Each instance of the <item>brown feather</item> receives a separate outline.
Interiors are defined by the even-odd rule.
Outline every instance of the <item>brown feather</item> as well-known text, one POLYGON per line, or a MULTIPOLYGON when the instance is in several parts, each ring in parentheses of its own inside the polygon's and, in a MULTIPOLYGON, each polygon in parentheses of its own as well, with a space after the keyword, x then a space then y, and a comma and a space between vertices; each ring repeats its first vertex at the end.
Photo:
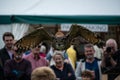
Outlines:
POLYGON ((40 27, 40 28, 32 32, 27 35, 26 35, 15 43, 15 46, 19 47, 17 48, 20 49, 24 51, 28 50, 37 46, 44 40, 52 40, 52 37, 46 32, 48 31, 45 31, 43 27, 40 27))

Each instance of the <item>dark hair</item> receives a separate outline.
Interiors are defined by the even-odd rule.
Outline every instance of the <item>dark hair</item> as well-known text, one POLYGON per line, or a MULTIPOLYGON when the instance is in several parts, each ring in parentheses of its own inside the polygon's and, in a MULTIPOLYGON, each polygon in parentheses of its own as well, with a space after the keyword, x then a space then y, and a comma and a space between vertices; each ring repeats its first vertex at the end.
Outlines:
POLYGON ((82 72, 81 75, 83 77, 88 77, 92 79, 93 77, 91 72, 86 70, 82 72))
POLYGON ((5 36, 11 36, 14 40, 14 35, 10 32, 6 32, 4 33, 2 38, 4 39, 2 40, 5 40, 5 36))

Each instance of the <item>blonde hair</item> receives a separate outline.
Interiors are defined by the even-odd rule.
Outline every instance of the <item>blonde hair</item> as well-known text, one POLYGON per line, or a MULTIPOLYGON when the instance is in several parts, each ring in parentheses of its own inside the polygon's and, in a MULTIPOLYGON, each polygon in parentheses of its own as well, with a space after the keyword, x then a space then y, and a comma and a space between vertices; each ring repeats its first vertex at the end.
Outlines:
POLYGON ((31 80, 55 80, 56 78, 54 71, 50 68, 48 67, 40 67, 35 69, 34 69, 31 75, 31 80))
POLYGON ((53 57, 54 60, 56 55, 60 55, 64 61, 64 59, 63 52, 59 51, 55 51, 53 57))

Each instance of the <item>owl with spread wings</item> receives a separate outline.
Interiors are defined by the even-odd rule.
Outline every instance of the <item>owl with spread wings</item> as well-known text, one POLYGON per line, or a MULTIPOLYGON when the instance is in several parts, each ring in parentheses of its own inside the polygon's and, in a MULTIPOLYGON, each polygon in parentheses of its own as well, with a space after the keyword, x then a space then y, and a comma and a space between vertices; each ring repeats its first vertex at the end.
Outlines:
POLYGON ((42 41, 47 40, 52 42, 52 45, 54 49, 59 50, 67 50, 65 49, 69 48, 71 41, 75 38, 79 36, 80 36, 86 40, 86 41, 91 43, 94 44, 99 42, 101 40, 99 39, 98 39, 97 35, 93 32, 87 29, 86 28, 79 25, 72 25, 69 32, 65 35, 61 34, 63 35, 58 35, 62 33, 61 32, 57 32, 57 33, 56 35, 50 34, 42 27, 41 27, 34 31, 26 35, 15 43, 15 46, 17 46, 19 51, 20 52, 24 52, 31 49, 31 48, 35 48, 34 47, 39 45, 42 41))

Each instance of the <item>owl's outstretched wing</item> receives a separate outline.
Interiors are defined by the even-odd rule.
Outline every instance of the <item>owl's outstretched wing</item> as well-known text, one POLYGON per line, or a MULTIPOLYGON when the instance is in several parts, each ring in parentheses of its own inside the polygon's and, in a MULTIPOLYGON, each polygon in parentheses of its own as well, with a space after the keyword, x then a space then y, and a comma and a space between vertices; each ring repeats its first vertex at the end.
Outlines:
POLYGON ((74 47, 77 53, 77 58, 78 60, 82 58, 84 58, 84 44, 89 43, 90 43, 94 44, 99 42, 100 40, 95 33, 87 29, 82 26, 78 25, 72 25, 68 34, 66 34, 66 38, 67 38, 66 42, 67 40, 66 45, 67 49, 70 45, 70 44, 74 45, 74 47))
POLYGON ((52 36, 50 35, 48 35, 50 34, 46 32, 48 31, 44 31, 46 30, 42 27, 41 27, 36 30, 32 32, 27 35, 26 35, 15 43, 15 47, 16 45, 17 47, 20 51, 18 52, 24 52, 39 45, 43 40, 50 40, 51 41, 52 40, 52 36))
POLYGON ((67 35, 69 39, 70 40, 78 36, 81 36, 82 37, 87 41, 93 44, 97 43, 97 41, 98 43, 100 39, 98 39, 97 35, 93 32, 87 29, 86 28, 79 25, 72 25, 70 30, 68 34, 67 35))

